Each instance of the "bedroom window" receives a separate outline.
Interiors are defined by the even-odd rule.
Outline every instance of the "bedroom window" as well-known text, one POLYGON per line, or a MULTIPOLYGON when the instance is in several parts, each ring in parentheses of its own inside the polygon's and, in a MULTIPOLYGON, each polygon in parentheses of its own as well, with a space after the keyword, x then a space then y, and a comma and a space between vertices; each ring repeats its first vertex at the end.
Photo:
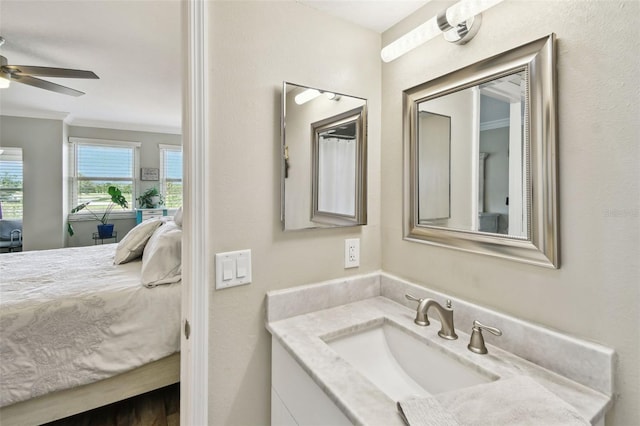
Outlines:
POLYGON ((160 155, 160 191, 163 195, 165 200, 165 207, 170 208, 179 208, 182 204, 182 191, 183 187, 182 183, 182 147, 175 145, 159 145, 160 155))
POLYGON ((23 213, 23 173, 22 148, 12 148, 4 147, 0 149, 0 219, 22 219, 23 213))
POLYGON ((109 186, 117 186, 126 198, 131 210, 135 206, 134 201, 136 196, 135 187, 135 171, 138 170, 140 144, 135 142, 73 138, 69 138, 71 145, 70 153, 71 173, 71 207, 87 201, 91 201, 91 207, 94 212, 107 207, 110 202, 110 198, 107 192, 109 186))

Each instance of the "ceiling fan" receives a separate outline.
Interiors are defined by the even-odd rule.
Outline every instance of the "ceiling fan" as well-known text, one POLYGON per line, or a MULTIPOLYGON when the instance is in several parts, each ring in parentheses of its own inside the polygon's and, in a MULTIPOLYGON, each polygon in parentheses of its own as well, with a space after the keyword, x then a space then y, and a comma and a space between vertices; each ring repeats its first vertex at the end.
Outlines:
MULTIPOLYGON (((97 75, 91 71, 71 69, 20 65, 9 65, 6 57, 0 55, 0 88, 5 87, 9 87, 9 82, 16 82, 59 93, 74 96, 82 96, 84 92, 34 77, 76 78, 91 79, 100 79, 97 75)), ((0 37, 0 46, 5 42, 4 38, 0 37)))

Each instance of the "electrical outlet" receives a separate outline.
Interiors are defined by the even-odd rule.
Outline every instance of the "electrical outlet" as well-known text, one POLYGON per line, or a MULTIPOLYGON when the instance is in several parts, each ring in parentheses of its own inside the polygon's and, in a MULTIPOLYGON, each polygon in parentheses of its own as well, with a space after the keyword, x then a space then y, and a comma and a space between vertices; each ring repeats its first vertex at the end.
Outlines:
POLYGON ((350 268, 359 267, 360 249, 360 241, 358 237, 354 239, 345 239, 345 268, 350 268))

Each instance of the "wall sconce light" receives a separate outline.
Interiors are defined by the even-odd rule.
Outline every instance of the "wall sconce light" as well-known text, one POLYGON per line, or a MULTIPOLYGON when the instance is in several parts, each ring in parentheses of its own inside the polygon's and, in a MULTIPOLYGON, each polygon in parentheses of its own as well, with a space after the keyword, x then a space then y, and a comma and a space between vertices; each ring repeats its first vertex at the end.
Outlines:
POLYGON ((481 13, 504 0, 462 0, 446 9, 419 26, 394 41, 382 49, 381 57, 384 62, 390 62, 437 36, 442 33, 447 41, 459 44, 465 44, 475 36, 479 29, 481 22, 481 13))

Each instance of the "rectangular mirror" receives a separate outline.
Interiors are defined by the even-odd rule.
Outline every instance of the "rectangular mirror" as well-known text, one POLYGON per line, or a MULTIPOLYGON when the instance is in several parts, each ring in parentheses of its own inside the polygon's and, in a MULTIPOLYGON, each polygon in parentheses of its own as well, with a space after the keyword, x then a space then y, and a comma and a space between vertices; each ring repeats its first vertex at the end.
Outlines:
POLYGON ((556 206, 557 142, 554 35, 543 38, 404 91, 405 177, 405 239, 511 259, 549 267, 558 267, 556 206))
POLYGON ((366 100, 351 96, 284 82, 283 86, 282 135, 282 201, 281 218, 284 230, 290 230, 362 225, 366 224, 366 100))
POLYGON ((418 223, 423 224, 447 223, 451 216, 451 185, 450 181, 451 157, 451 117, 431 112, 419 110, 417 120, 419 139, 417 148, 418 164, 418 185, 419 189, 418 212, 418 223))

